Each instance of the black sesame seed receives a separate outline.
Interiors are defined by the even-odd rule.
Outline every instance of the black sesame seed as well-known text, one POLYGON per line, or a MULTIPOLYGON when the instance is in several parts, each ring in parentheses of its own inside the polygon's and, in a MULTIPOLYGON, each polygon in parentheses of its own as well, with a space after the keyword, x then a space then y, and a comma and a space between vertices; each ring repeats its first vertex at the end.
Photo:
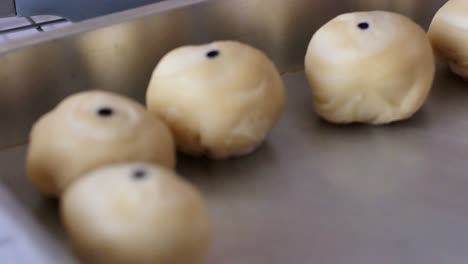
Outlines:
POLYGON ((217 50, 213 50, 208 52, 207 51, 206 56, 209 58, 215 58, 219 56, 220 54, 221 53, 217 50))
POLYGON ((358 26, 361 30, 365 30, 369 28, 370 27, 369 23, 365 22, 361 22, 363 23, 359 23, 358 26))
POLYGON ((146 171, 141 169, 139 170, 134 171, 132 176, 134 177, 132 178, 139 180, 144 179, 147 175, 146 171))
POLYGON ((97 110, 97 114, 102 117, 109 117, 113 115, 114 113, 113 109, 108 107, 102 107, 97 110))

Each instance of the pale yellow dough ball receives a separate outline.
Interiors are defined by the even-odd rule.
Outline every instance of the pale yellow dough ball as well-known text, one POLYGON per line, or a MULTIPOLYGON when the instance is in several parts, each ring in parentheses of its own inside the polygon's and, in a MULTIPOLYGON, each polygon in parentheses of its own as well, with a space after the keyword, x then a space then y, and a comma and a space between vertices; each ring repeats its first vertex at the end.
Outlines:
POLYGON ((254 150, 262 143, 281 116, 285 103, 285 94, 283 82, 277 69, 270 59, 262 52, 245 44, 231 41, 221 41, 204 45, 182 47, 172 51, 163 58, 154 71, 147 93, 147 105, 150 111, 163 119, 173 131, 178 147, 184 152, 195 155, 205 155, 215 158, 224 158, 248 154, 254 150))
POLYGON ((344 124, 358 122, 358 123, 385 124, 409 118, 420 109, 429 94, 435 76, 435 64, 433 52, 429 41, 423 29, 408 18, 398 14, 380 11, 343 14, 337 17, 326 24, 315 34, 310 42, 305 60, 306 72, 313 94, 315 111, 323 118, 331 122, 344 124))
POLYGON ((165 124, 147 112, 143 106, 137 102, 119 95, 101 91, 90 91, 76 94, 65 99, 58 106, 35 123, 31 132, 26 164, 28 177, 33 184, 46 195, 59 196, 71 182, 86 173, 101 166, 117 162, 140 161, 159 164, 172 168, 175 166, 175 147, 171 133, 165 124))
POLYGON ((428 34, 436 53, 440 59, 448 63, 452 71, 463 78, 468 79, 468 1, 464 0, 451 0, 446 3, 436 14, 431 24, 428 34))
POLYGON ((111 264, 202 264, 207 254, 210 238, 210 227, 207 210, 200 194, 195 188, 171 171, 165 168, 142 163, 130 163, 104 167, 85 175, 74 183, 64 193, 61 206, 64 223, 71 242, 78 256, 82 259, 83 263, 111 264))

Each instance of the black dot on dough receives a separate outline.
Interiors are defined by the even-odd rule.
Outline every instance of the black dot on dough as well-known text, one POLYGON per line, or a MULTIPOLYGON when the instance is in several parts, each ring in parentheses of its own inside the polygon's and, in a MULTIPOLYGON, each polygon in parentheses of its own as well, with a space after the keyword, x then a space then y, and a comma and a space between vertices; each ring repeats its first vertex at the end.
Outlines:
POLYGON ((220 52, 217 50, 213 50, 211 51, 210 51, 205 55, 209 58, 215 58, 219 56, 220 52))
POLYGON ((97 114, 102 117, 109 117, 113 115, 114 114, 114 110, 112 108, 108 107, 102 107, 97 110, 97 114))
POLYGON ((139 180, 143 179, 147 176, 147 172, 145 170, 141 169, 134 171, 132 175, 134 179, 139 180))
POLYGON ((368 24, 370 23, 364 22, 360 23, 359 22, 358 26, 361 30, 365 30, 369 28, 370 25, 368 24))

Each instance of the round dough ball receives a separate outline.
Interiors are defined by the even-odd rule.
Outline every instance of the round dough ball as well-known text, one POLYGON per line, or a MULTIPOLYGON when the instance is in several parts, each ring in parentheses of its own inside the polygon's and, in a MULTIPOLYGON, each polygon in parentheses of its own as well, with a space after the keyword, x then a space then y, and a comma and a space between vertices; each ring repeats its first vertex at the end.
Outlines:
POLYGON ((118 162, 139 161, 161 164, 172 169, 175 165, 175 148, 172 136, 166 125, 147 112, 143 106, 134 101, 119 95, 101 91, 91 91, 81 93, 68 97, 53 110, 45 115, 34 125, 31 133, 26 166, 30 181, 44 193, 53 196, 59 196, 71 182, 89 171, 104 165, 118 162))
POLYGON ((436 14, 431 24, 428 34, 434 49, 438 57, 442 60, 448 62, 449 65, 452 71, 463 78, 468 79, 468 1, 464 0, 450 0, 436 14))
POLYGON ((305 61, 307 77, 311 86, 314 98, 314 107, 321 117, 333 123, 359 123, 384 124, 409 118, 420 109, 429 94, 435 75, 435 61, 430 43, 423 29, 405 16, 387 12, 375 11, 353 13, 341 15, 324 25, 313 37, 309 45, 305 61))
POLYGON ((205 155, 215 158, 224 158, 244 155, 253 151, 262 143, 269 132, 278 121, 283 111, 285 102, 285 94, 283 82, 278 71, 273 63, 263 52, 244 44, 231 41, 221 41, 199 46, 188 46, 179 48, 166 55, 157 66, 153 74, 147 93, 147 104, 150 111, 163 119, 169 126, 174 134, 177 145, 184 152, 195 155, 205 155))
POLYGON ((196 189, 169 170, 162 167, 141 163, 132 163, 105 167, 94 171, 76 181, 63 195, 62 208, 62 216, 73 247, 84 263, 123 264, 139 263, 176 264, 199 264, 203 263, 208 250, 210 238, 210 228, 207 211, 200 194, 196 189))

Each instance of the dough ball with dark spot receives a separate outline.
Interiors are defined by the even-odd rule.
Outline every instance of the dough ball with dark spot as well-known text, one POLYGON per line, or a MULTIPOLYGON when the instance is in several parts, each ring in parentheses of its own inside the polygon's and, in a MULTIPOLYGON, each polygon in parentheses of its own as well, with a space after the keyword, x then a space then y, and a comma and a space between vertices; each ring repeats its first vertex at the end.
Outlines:
POLYGON ((187 46, 176 49, 167 54, 160 62, 154 71, 147 93, 147 104, 150 112, 163 119, 173 131, 177 145, 184 152, 195 155, 205 155, 215 158, 224 158, 248 154, 257 148, 261 144, 278 121, 283 111, 285 103, 285 90, 280 74, 271 60, 261 51, 242 43, 230 41, 220 41, 198 46, 187 46))
POLYGON ((175 166, 175 148, 171 132, 163 122, 147 112, 143 106, 134 100, 112 93, 100 91, 90 91, 76 94, 64 99, 58 106, 35 123, 31 132, 27 158, 27 173, 31 182, 46 194, 53 196, 59 196, 70 183, 82 175, 101 166, 117 162, 142 161, 150 163, 159 164, 172 168, 175 166))
POLYGON ((315 111, 322 117, 330 122, 341 124, 354 123, 386 124, 410 118, 420 109, 426 100, 431 89, 435 74, 435 63, 432 49, 429 41, 423 29, 408 18, 398 14, 388 12, 374 11, 343 14, 335 18, 320 28, 312 38, 310 42, 305 60, 306 72, 313 94, 315 111))
POLYGON ((128 163, 108 166, 93 171, 81 177, 66 190, 61 203, 62 217, 73 248, 84 263, 108 264, 152 263, 163 264, 203 264, 210 244, 211 231, 206 207, 199 191, 193 186, 167 168, 144 163, 128 163))

